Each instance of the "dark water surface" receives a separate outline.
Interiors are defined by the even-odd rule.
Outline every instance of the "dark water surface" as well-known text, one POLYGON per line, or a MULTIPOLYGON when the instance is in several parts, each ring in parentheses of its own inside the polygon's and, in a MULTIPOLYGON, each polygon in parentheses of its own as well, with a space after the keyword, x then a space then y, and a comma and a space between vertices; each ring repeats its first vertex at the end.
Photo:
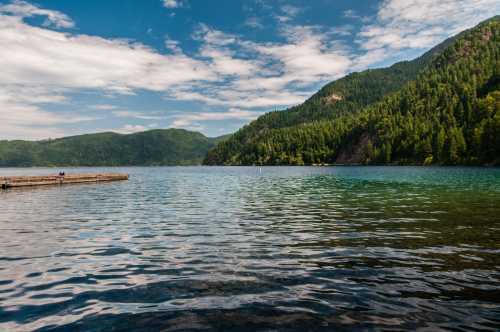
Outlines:
MULTIPOLYGON (((263 167, 233 168, 167 167, 110 169, 131 173, 129 182, 9 190, 0 192, 0 331, 168 331, 191 330, 437 330, 500 330, 500 169, 384 167, 281 168, 263 167)), ((0 175, 53 173, 60 170, 38 169, 0 169, 0 175)), ((82 171, 103 171, 107 169, 91 168, 82 171)), ((81 172, 76 169, 66 169, 67 173, 81 172)))

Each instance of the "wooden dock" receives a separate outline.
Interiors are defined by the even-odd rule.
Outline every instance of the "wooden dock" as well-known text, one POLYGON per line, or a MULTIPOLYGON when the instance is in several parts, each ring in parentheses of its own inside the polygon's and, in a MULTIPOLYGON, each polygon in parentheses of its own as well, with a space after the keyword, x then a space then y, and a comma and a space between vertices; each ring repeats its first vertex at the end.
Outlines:
POLYGON ((75 184, 80 183, 91 183, 115 181, 128 180, 129 176, 128 174, 110 173, 103 173, 101 174, 69 174, 61 176, 59 175, 35 176, 0 176, 0 185, 2 189, 21 187, 27 187, 51 185, 75 184))

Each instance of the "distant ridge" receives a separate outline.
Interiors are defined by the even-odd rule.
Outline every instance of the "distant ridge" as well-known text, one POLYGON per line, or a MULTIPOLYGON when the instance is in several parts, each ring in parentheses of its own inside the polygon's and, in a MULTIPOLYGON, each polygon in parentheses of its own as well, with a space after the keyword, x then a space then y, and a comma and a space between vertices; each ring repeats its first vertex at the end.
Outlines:
POLYGON ((59 166, 89 166, 162 165, 195 165, 201 163, 208 150, 225 137, 215 138, 209 138, 198 132, 193 132, 181 129, 160 129, 125 135, 109 132, 68 137, 51 140, 35 141, 0 141, 0 167, 59 166))
POLYGON ((204 162, 210 165, 252 165, 356 164, 499 164, 500 156, 500 17, 496 16, 443 42, 415 60, 399 62, 387 68, 369 70, 352 74, 328 84, 301 105, 286 110, 267 113, 241 129, 229 139, 219 144, 209 152, 204 162))

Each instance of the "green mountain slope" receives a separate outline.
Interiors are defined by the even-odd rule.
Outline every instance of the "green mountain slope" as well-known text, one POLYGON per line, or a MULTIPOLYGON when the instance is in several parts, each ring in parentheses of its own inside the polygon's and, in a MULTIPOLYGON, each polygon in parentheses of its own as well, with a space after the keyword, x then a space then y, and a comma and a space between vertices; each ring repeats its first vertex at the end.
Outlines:
POLYGON ((58 139, 34 142, 26 141, 0 141, 0 166, 107 166, 130 165, 185 165, 200 164, 210 147, 211 149, 221 138, 208 138, 200 133, 177 129, 167 129, 165 130, 154 130, 126 135, 110 133, 89 134, 58 139))
POLYGON ((308 164, 329 163, 468 164, 493 164, 499 162, 500 133, 499 90, 499 35, 500 17, 495 17, 446 41, 416 60, 396 64, 389 68, 356 73, 329 84, 303 104, 285 111, 266 114, 244 128, 209 152, 205 164, 308 164))

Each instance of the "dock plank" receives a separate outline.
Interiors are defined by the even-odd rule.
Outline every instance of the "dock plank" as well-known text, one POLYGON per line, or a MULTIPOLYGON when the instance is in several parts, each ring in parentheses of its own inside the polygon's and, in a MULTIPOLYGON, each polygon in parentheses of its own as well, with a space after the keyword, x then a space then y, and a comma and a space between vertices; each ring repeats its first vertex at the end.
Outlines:
POLYGON ((99 173, 97 174, 70 174, 62 176, 57 175, 35 176, 0 176, 0 187, 3 189, 22 187, 41 186, 52 185, 75 184, 80 183, 103 182, 118 181, 129 180, 129 174, 117 173, 99 173))

